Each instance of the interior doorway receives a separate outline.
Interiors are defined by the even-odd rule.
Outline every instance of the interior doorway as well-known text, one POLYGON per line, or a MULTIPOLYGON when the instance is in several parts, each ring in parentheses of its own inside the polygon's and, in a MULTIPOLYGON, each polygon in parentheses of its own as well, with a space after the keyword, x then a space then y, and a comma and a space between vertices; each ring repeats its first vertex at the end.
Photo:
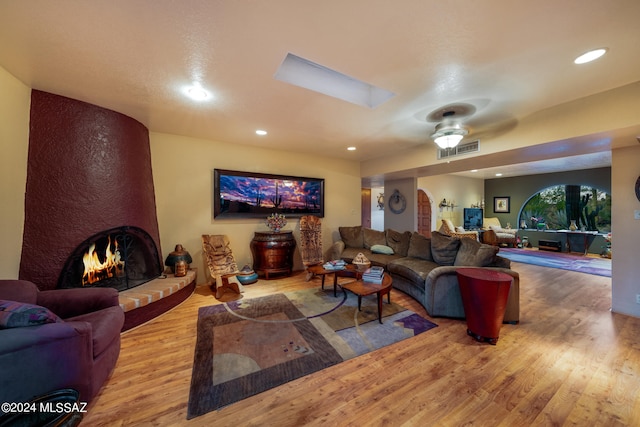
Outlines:
POLYGON ((417 224, 418 232, 426 237, 431 238, 432 220, 432 214, 431 201, 424 190, 418 189, 417 194, 417 224))
POLYGON ((361 225, 366 228, 371 228, 371 189, 367 188, 361 188, 361 225))

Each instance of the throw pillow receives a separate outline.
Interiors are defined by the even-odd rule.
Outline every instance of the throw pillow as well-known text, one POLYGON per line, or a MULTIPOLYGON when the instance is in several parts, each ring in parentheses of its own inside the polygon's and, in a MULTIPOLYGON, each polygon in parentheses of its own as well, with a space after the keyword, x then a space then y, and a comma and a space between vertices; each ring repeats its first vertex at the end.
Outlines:
POLYGON ((435 262, 440 265, 447 265, 451 266, 454 265, 455 260, 460 244, 460 239, 450 237, 439 232, 433 230, 431 241, 431 253, 435 262))
POLYGON ((63 322, 60 318, 45 307, 13 301, 5 300, 0 300, 0 329, 4 329, 39 325, 47 323, 52 323, 63 322))
POLYGON ((395 253, 401 256, 407 256, 409 246, 411 237, 411 232, 407 231, 403 232, 399 232, 388 228, 385 232, 387 245, 392 248, 395 253))
POLYGON ((431 239, 428 238, 417 232, 413 232, 411 236, 409 247, 407 254, 408 257, 412 257, 429 261, 433 261, 431 250, 431 239))
POLYGON ((480 243, 472 239, 461 239, 460 247, 455 258, 454 265, 457 266, 464 266, 485 267, 494 264, 496 256, 500 247, 480 243))
POLYGON ((370 249, 372 253, 382 254, 387 255, 393 255, 394 251, 391 247, 383 245, 372 245, 370 249))
POLYGON ((339 232, 341 239, 345 244, 346 247, 359 248, 363 248, 363 235, 361 226, 355 226, 351 227, 339 227, 339 232))
POLYGON ((455 229, 456 232, 460 233, 464 233, 466 231, 463 227, 459 226, 456 226, 455 229))
POLYGON ((384 232, 367 228, 363 228, 363 234, 364 248, 369 249, 374 245, 385 245, 387 244, 384 232))

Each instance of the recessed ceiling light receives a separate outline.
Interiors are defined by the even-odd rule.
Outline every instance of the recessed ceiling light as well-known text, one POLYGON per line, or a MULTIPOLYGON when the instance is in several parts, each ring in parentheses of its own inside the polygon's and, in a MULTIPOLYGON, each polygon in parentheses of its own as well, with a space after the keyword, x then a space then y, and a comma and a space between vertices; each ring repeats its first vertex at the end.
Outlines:
POLYGON ((356 149, 356 147, 352 146, 351 146, 346 149, 350 151, 355 151, 356 149))
POLYGON ((258 129, 258 130, 255 131, 256 134, 262 136, 267 135, 267 131, 258 129))
POLYGON ((576 64, 582 64, 590 62, 599 58, 605 54, 607 50, 606 48, 600 48, 598 49, 592 50, 581 55, 574 60, 575 65, 576 64))
POLYGON ((469 172, 475 173, 479 171, 477 169, 473 169, 469 172))
POLYGON ((204 101, 210 97, 210 93, 202 87, 200 83, 196 82, 190 86, 185 89, 185 94, 192 99, 198 101, 204 101))
POLYGON ((498 177, 502 176, 502 173, 497 173, 494 175, 498 177))

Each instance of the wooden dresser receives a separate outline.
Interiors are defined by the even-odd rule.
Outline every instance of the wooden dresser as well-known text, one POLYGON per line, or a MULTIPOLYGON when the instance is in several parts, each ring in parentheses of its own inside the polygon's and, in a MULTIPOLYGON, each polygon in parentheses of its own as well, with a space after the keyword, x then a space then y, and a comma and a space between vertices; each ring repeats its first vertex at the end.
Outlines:
POLYGON ((282 274, 291 275, 293 266, 293 256, 296 245, 296 242, 291 231, 282 231, 280 232, 256 232, 250 246, 253 257, 253 270, 260 275, 262 272, 267 280, 270 274, 282 274))

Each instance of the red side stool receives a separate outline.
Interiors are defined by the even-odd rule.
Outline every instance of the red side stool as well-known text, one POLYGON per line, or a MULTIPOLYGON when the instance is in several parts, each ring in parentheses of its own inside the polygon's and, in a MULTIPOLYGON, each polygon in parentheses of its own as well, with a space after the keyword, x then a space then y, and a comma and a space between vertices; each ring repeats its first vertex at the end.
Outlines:
POLYGON ((513 279, 509 274, 488 269, 474 268, 459 268, 457 272, 459 285, 467 324, 467 334, 480 342, 485 341, 492 345, 496 345, 499 335, 500 328, 503 321, 510 289, 513 279))

